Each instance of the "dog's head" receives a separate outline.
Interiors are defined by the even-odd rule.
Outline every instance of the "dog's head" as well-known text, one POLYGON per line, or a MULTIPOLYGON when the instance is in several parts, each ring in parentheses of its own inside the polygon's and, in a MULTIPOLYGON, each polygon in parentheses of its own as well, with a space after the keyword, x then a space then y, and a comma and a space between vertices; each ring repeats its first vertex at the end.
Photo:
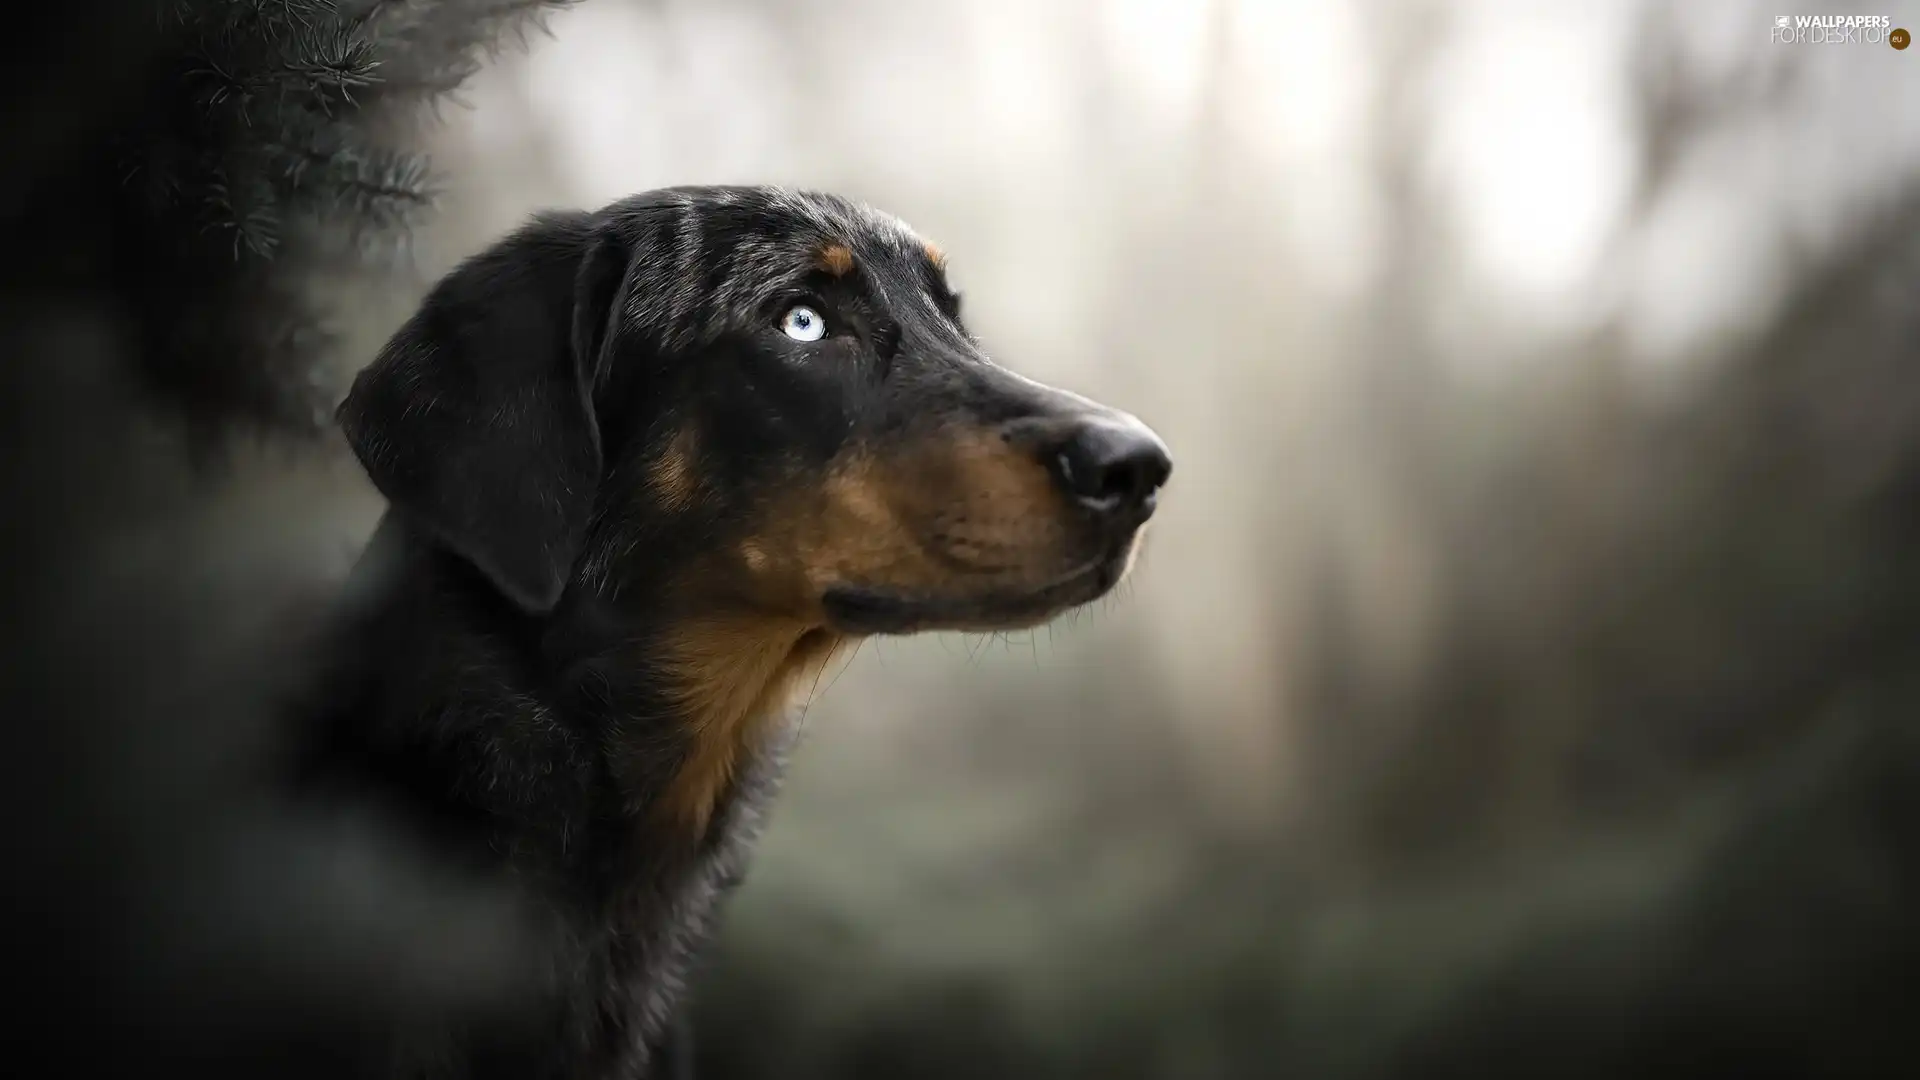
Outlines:
POLYGON ((531 614, 550 613, 570 590, 614 599, 636 588, 682 605, 754 613, 844 635, 1030 626, 1109 591, 1125 573, 1171 463, 1163 443, 1134 417, 1009 373, 988 360, 964 326, 938 250, 896 220, 837 197, 759 188, 680 188, 636 196, 595 213, 548 214, 452 272, 359 379, 339 412, 344 431, 373 480, 401 517, 477 567, 509 600, 531 614))

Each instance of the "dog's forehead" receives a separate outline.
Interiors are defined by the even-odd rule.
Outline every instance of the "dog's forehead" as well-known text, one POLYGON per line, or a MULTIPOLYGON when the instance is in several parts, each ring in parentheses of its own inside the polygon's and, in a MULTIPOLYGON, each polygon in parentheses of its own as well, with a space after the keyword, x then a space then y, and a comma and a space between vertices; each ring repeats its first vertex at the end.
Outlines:
MULTIPOLYGON (((823 247, 840 247, 867 261, 890 261, 924 250, 925 245, 911 226, 898 217, 857 201, 827 193, 768 188, 755 190, 745 198, 758 208, 747 228, 722 241, 730 240, 745 258, 782 255, 803 260, 815 259, 823 247)), ((723 202, 716 204, 716 212, 724 212, 730 204, 723 202)))
POLYGON ((714 329, 730 318, 764 301, 768 293, 823 260, 844 259, 867 270, 874 288, 885 294, 895 282, 918 281, 911 268, 918 262, 938 258, 938 252, 901 218, 855 200, 829 193, 769 186, 701 186, 664 189, 635 199, 634 209, 645 212, 653 225, 628 295, 625 315, 632 321, 666 328, 670 335, 714 329))

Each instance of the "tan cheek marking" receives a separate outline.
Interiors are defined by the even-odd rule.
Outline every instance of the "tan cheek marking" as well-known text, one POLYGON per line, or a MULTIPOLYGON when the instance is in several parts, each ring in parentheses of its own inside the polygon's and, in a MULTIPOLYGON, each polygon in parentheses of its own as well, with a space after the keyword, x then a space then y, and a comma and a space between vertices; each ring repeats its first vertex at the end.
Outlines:
POLYGON ((943 250, 931 241, 923 241, 923 246, 926 256, 936 268, 944 269, 946 265, 946 256, 943 250))
POLYGON ((855 263, 852 251, 845 244, 831 243, 822 247, 818 254, 818 264, 820 268, 837 277, 845 276, 853 270, 855 263))
POLYGON ((691 504, 699 489, 699 479, 697 473, 697 436, 690 425, 678 432, 665 451, 649 468, 649 485, 665 507, 672 511, 682 509, 691 504))
POLYGON ((885 580, 901 586, 938 581, 937 572, 915 532, 904 523, 894 506, 892 485, 872 459, 858 454, 834 464, 818 499, 818 509, 797 544, 801 566, 810 586, 816 591, 837 583, 885 580))
POLYGON ((847 520, 846 525, 869 527, 883 531, 897 527, 896 516, 886 499, 877 470, 870 461, 863 458, 846 462, 833 471, 826 486, 826 503, 847 520))
POLYGON ((666 647, 668 677, 675 690, 690 742, 686 757, 653 810, 700 836, 748 751, 802 685, 810 682, 823 669, 844 639, 825 630, 787 619, 740 616, 697 620, 680 627, 666 647))
POLYGON ((735 572, 746 572, 744 592, 764 611, 777 611, 797 621, 818 621, 818 597, 835 585, 871 585, 934 593, 994 581, 1004 584, 1047 578, 1071 554, 1060 502, 1045 468, 992 433, 948 435, 892 455, 851 452, 829 466, 820 485, 786 499, 736 551, 735 572))
POLYGON ((985 434, 957 441, 953 455, 972 481, 980 484, 992 497, 1031 500, 1042 498, 1052 502, 1052 482, 1045 467, 1025 453, 1016 450, 1003 439, 985 434))
POLYGON ((953 451, 956 487, 965 498, 986 510, 987 533, 1013 538, 1055 534, 1059 531, 1059 516, 1063 508, 1045 467, 995 436, 983 435, 958 442, 953 451))
POLYGON ((946 559, 951 556, 977 562, 976 571, 1016 579, 1052 572, 1065 539, 1058 502, 1045 469, 993 434, 947 436, 883 460, 860 454, 836 463, 813 504, 814 510, 792 545, 808 585, 816 591, 836 583, 881 584, 934 591, 955 585, 956 571, 946 559))

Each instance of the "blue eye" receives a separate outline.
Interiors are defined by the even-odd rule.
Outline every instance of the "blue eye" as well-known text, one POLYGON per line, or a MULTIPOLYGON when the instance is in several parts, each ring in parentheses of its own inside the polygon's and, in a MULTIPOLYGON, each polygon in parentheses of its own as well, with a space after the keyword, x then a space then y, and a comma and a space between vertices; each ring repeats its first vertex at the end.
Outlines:
POLYGON ((781 328, 786 335, 797 341, 810 342, 821 340, 826 334, 826 325, 823 317, 812 308, 802 305, 796 305, 786 312, 781 322, 781 328))

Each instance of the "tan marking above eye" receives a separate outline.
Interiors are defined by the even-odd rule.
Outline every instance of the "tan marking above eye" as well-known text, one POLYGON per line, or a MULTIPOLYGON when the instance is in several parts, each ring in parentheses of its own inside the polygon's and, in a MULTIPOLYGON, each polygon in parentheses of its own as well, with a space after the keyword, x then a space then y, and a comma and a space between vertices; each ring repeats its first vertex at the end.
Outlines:
POLYGON ((944 269, 946 265, 946 255, 940 247, 931 241, 923 241, 923 245, 926 256, 936 268, 944 269))
POLYGON ((820 268, 837 277, 845 276, 854 269, 855 261, 851 249, 844 244, 830 243, 821 248, 818 254, 818 264, 820 268))

